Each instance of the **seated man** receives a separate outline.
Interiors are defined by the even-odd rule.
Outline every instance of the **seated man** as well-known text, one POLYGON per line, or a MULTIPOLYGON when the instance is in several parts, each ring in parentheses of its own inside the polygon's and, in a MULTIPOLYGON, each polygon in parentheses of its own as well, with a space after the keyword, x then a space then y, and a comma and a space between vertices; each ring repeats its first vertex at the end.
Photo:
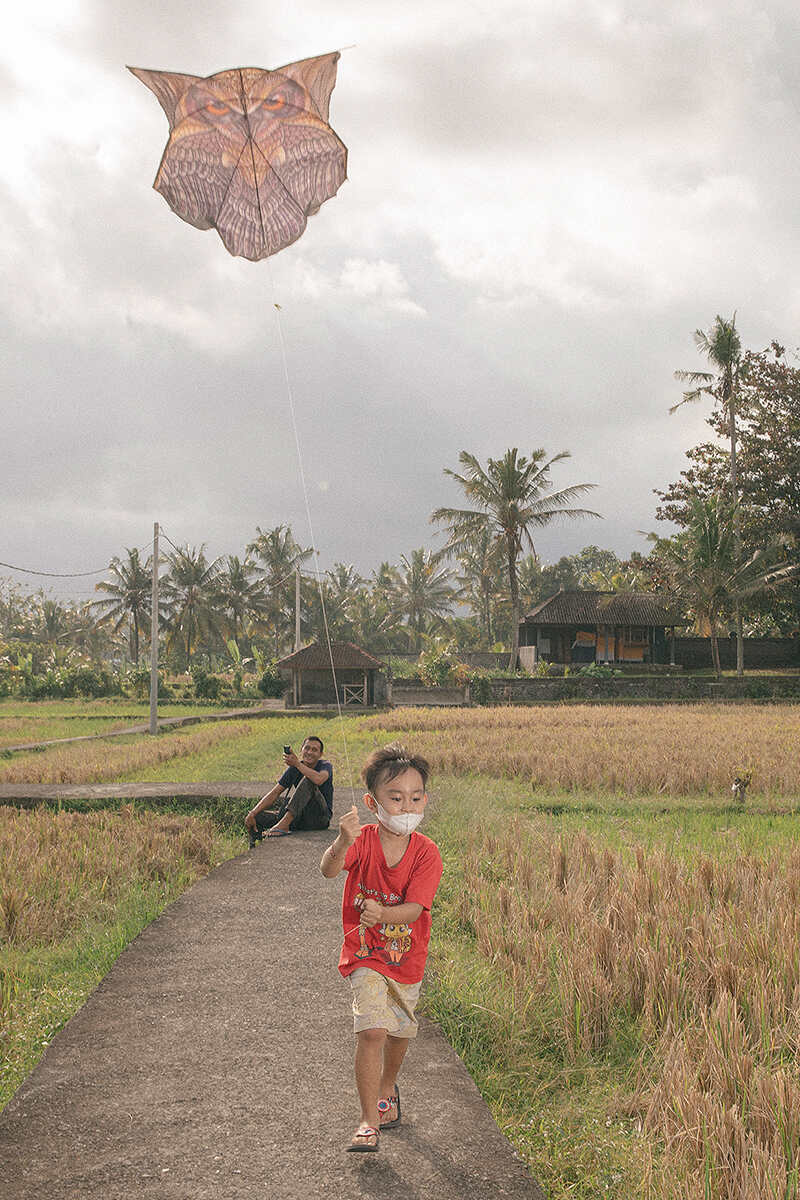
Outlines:
POLYGON ((257 841, 261 841, 265 829, 268 837, 283 836, 294 831, 327 829, 332 815, 333 803, 333 768, 331 763, 322 759, 323 741, 312 734, 303 741, 300 758, 292 751, 284 755, 286 769, 276 784, 250 811, 245 819, 251 850, 257 841), (290 794, 285 803, 277 807, 278 800, 288 789, 290 794))

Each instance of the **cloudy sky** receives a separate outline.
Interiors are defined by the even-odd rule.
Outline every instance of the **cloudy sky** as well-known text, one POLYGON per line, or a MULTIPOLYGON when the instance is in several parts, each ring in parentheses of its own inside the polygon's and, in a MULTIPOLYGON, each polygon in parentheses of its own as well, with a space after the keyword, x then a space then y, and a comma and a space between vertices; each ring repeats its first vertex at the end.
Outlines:
MULTIPOLYGON (((702 408, 666 411, 681 395, 672 370, 702 366, 690 334, 734 310, 746 346, 800 343, 800 280, 797 233, 800 192, 800 16, 795 2, 636 0, 407 0, 398 6, 369 0, 227 0, 41 0, 6 13, 0 56, 3 156, 0 168, 2 379, 0 560, 45 571, 87 571, 150 539, 156 518, 175 542, 206 543, 209 554, 241 553, 256 529, 289 522, 302 542, 310 542, 274 303, 278 303, 320 564, 351 562, 364 572, 438 539, 428 519, 434 506, 459 503, 458 489, 442 474, 464 448, 485 459, 513 446, 572 452, 553 472, 554 484, 597 483, 587 502, 604 520, 552 526, 536 542, 547 561, 592 542, 626 553, 645 546, 637 531, 655 527, 653 490, 678 476, 685 449, 705 436, 702 408), (164 113, 124 64, 204 75, 237 65, 273 66, 342 47, 330 121, 349 149, 349 178, 295 245, 259 265, 229 257, 217 235, 182 223, 151 186, 168 132, 164 113)), ((92 580, 51 584, 54 595, 89 595, 92 580)))

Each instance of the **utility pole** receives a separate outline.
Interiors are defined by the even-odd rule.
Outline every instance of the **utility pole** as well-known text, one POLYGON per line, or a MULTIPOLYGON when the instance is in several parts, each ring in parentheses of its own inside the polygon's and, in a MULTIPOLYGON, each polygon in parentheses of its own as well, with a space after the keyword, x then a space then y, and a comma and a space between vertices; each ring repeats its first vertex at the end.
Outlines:
POLYGON ((296 563, 295 570, 295 629, 294 652, 300 651, 301 634, 300 636, 300 568, 296 563))
POLYGON ((155 521, 154 528, 152 566, 151 634, 151 669, 150 692, 150 716, 149 733, 155 735, 158 731, 158 718, 157 714, 158 696, 158 586, 159 564, 159 524, 155 521))

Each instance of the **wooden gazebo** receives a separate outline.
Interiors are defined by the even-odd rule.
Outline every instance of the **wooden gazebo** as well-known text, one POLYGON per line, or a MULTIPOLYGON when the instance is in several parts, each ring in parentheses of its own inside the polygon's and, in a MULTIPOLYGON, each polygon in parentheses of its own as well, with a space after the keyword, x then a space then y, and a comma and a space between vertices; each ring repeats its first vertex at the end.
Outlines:
POLYGON ((326 643, 314 643, 278 661, 277 667, 291 679, 291 702, 294 707, 304 704, 334 704, 338 702, 342 705, 372 706, 382 698, 375 694, 381 690, 376 685, 384 667, 383 663, 353 643, 339 641, 332 642, 330 654, 326 643))

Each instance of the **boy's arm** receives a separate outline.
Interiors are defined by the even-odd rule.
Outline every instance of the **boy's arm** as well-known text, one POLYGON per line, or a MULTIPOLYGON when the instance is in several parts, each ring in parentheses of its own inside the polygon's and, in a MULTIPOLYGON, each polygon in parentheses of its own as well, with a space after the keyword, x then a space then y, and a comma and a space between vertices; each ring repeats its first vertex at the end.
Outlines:
POLYGON ((361 828, 355 804, 339 821, 340 831, 336 839, 325 851, 320 862, 321 873, 327 878, 333 878, 342 870, 348 848, 354 843, 360 832, 361 828))
POLYGON ((376 924, 413 924, 423 913, 424 905, 414 902, 410 902, 397 905, 383 906, 373 899, 369 898, 365 901, 362 911, 362 924, 369 928, 376 924))

